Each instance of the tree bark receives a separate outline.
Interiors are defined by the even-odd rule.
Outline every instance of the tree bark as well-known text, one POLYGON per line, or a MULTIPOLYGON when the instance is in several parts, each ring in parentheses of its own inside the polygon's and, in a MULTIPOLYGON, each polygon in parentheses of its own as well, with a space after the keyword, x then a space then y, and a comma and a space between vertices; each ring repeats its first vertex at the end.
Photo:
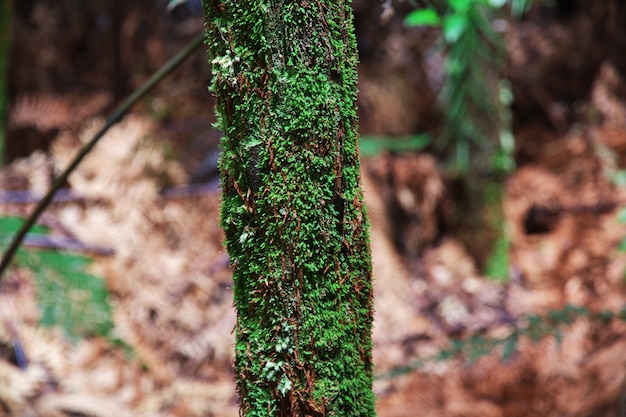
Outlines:
POLYGON ((366 215, 360 186, 356 105, 357 58, 350 0, 305 0, 281 1, 203 0, 207 27, 207 40, 213 71, 213 88, 218 100, 219 126, 223 131, 221 166, 223 193, 221 218, 234 277, 234 297, 238 316, 236 330, 235 373, 243 416, 375 416, 372 382, 371 342, 372 308, 371 262, 366 215))

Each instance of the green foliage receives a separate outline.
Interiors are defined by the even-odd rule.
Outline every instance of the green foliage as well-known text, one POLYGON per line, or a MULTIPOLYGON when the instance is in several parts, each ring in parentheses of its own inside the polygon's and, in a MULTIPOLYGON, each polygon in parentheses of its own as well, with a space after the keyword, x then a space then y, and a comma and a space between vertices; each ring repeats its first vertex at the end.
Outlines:
POLYGON ((499 69, 504 60, 505 50, 502 36, 494 29, 492 22, 497 16, 499 8, 506 4, 506 0, 438 0, 431 7, 415 10, 407 16, 405 23, 409 26, 438 26, 441 30, 439 43, 435 46, 445 56, 444 81, 438 99, 444 120, 442 133, 434 142, 435 148, 447 155, 447 162, 452 174, 461 180, 471 198, 459 211, 457 228, 466 234, 461 239, 467 246, 475 248, 479 264, 484 265, 486 274, 497 279, 505 279, 508 275, 508 237, 504 229, 501 201, 503 182, 503 175, 514 170, 514 140, 511 130, 512 122, 510 108, 513 98, 509 82, 501 77, 499 69), (494 199, 489 194, 496 194, 499 199, 494 199))
POLYGON ((513 330, 506 336, 501 338, 491 338, 478 335, 473 335, 465 339, 452 339, 448 347, 439 350, 437 354, 431 357, 418 359, 405 366, 396 368, 386 374, 377 376, 377 379, 385 379, 392 378, 418 370, 428 363, 457 359, 461 359, 469 366, 482 357, 491 353, 496 349, 500 350, 501 360, 505 362, 511 358, 516 353, 518 344, 521 339, 527 337, 536 343, 547 337, 554 337, 557 342, 561 342, 563 328, 581 318, 585 318, 593 322, 604 324, 612 320, 626 321, 626 306, 619 311, 615 312, 607 310, 595 313, 584 307, 567 304, 561 309, 549 311, 546 315, 532 314, 520 317, 515 321, 513 330))
POLYGON ((512 15, 516 18, 519 18, 529 9, 532 4, 533 0, 509 0, 512 15))
POLYGON ((83 256, 69 253, 40 251, 34 256, 26 257, 25 264, 36 273, 38 303, 42 313, 41 324, 45 326, 61 326, 64 330, 66 335, 73 339, 91 336, 105 336, 112 330, 111 309, 108 299, 109 293, 104 281, 100 278, 86 272, 91 260, 83 256))
MULTIPOLYGON (((28 250, 21 249, 16 256, 17 264, 33 271, 36 279, 37 301, 41 313, 40 324, 47 327, 60 326, 68 338, 75 340, 82 337, 97 336, 109 337, 113 326, 111 315, 111 307, 108 300, 109 293, 104 280, 87 272, 91 260, 81 255, 57 251, 37 250, 28 250)), ((21 219, 13 217, 0 217, 0 240, 4 245, 11 234, 17 232, 23 223, 21 219)), ((49 233, 47 228, 36 225, 31 229, 31 233, 44 235, 49 233)))
POLYGON ((408 15, 405 20, 405 24, 409 26, 439 26, 441 23, 441 19, 438 13, 434 9, 430 8, 425 8, 423 9, 419 9, 412 12, 408 15))
MULTIPOLYGON (((484 272, 489 278, 499 281, 505 281, 509 275, 509 252, 511 244, 509 234, 506 228, 504 216, 502 209, 502 201, 504 192, 501 179, 497 176, 493 176, 482 191, 482 195, 485 205, 485 223, 495 236, 495 241, 486 262, 484 272)), ((481 193, 480 189, 477 193, 481 193)))
MULTIPOLYGON (((24 221, 18 217, 8 216, 6 217, 0 217, 0 231, 3 235, 3 241, 7 239, 7 234, 17 233, 24 221)), ((32 234, 46 235, 50 230, 46 227, 36 224, 31 229, 32 234)))
POLYGON ((423 134, 406 137, 398 138, 367 136, 362 136, 359 145, 360 154, 365 157, 372 157, 377 155, 384 151, 401 152, 415 152, 423 149, 431 143, 431 138, 429 134, 423 134))
MULTIPOLYGON (((605 147, 598 147, 599 157, 603 159, 606 165, 604 172, 604 174, 617 188, 623 188, 626 184, 626 170, 618 169, 617 166, 618 159, 616 153, 605 147)), ((618 223, 626 224, 626 207, 621 207, 615 218, 618 223)), ((620 252, 626 252, 626 236, 617 245, 616 250, 620 252)))
MULTIPOLYGON (((617 221, 622 224, 626 224, 626 208, 622 208, 618 213, 616 217, 617 221)), ((626 237, 624 237, 618 244, 616 248, 617 251, 622 252, 626 252, 626 237)), ((626 278, 626 270, 624 274, 626 278)), ((624 171, 620 171, 621 174, 624 171)))
POLYGON ((485 269, 485 273, 487 276, 496 280, 503 281, 507 279, 509 272, 509 251, 511 243, 506 233, 503 230, 499 237, 496 241, 491 255, 488 260, 485 269))
POLYGON ((504 50, 501 36, 494 31, 490 21, 496 9, 505 2, 499 1, 475 0, 443 0, 438 3, 445 12, 440 13, 434 8, 417 9, 408 15, 405 22, 408 26, 436 26, 441 28, 443 44, 446 51, 445 81, 439 99, 440 106, 443 110, 445 130, 436 143, 442 149, 447 147, 454 155, 453 168, 461 174, 490 167, 494 170, 508 172, 514 168, 512 156, 513 149, 508 110, 510 103, 510 92, 505 84, 501 83, 497 69, 503 60, 504 50))
MULTIPOLYGON (((611 172, 610 175, 609 179, 618 187, 622 187, 626 186, 626 170, 617 170, 611 172)), ((625 219, 626 221, 626 217, 625 215, 625 219)))

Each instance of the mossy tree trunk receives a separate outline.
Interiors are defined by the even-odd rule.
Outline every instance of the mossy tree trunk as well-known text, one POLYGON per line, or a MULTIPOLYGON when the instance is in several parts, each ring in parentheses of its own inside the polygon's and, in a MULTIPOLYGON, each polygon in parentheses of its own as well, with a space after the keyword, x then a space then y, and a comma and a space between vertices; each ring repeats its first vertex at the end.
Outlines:
POLYGON ((235 281, 234 295, 237 312, 235 370, 242 416, 375 416, 372 386, 371 339, 372 309, 371 263, 366 217, 360 186, 356 124, 356 49, 350 1, 336 0, 253 1, 231 0, 204 0, 210 58, 213 66, 213 89, 217 97, 220 126, 224 132, 221 168, 223 185, 222 220, 235 281))

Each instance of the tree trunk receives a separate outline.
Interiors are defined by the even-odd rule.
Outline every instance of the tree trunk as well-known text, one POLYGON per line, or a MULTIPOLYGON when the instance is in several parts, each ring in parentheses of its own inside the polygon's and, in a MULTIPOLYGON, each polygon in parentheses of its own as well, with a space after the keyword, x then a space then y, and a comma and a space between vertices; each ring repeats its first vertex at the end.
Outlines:
POLYGON ((8 103, 8 64, 12 40, 12 27, 13 5, 13 0, 0 0, 0 166, 3 166, 5 162, 6 136, 6 123, 8 103))
POLYGON ((203 0, 213 74, 213 88, 218 100, 219 125, 223 131, 221 167, 223 186, 222 221, 234 276, 234 295, 238 316, 236 329, 235 372, 243 416, 375 416, 372 386, 371 339, 372 311, 371 261, 366 216, 360 187, 356 106, 356 46, 349 0, 307 0, 279 1, 203 0))

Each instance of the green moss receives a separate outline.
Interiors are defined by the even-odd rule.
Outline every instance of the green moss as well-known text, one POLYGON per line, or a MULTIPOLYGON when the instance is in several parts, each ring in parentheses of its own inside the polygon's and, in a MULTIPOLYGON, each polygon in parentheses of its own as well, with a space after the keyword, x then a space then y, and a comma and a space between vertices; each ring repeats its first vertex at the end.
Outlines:
POLYGON ((236 375, 243 416, 373 416, 371 345, 372 305, 371 264, 366 218, 360 187, 356 126, 356 49, 349 3, 337 0, 320 2, 221 1, 204 1, 208 38, 213 73, 213 89, 218 99, 219 126, 224 132, 221 166, 223 181, 222 220, 235 281, 235 305, 237 309, 236 375))

